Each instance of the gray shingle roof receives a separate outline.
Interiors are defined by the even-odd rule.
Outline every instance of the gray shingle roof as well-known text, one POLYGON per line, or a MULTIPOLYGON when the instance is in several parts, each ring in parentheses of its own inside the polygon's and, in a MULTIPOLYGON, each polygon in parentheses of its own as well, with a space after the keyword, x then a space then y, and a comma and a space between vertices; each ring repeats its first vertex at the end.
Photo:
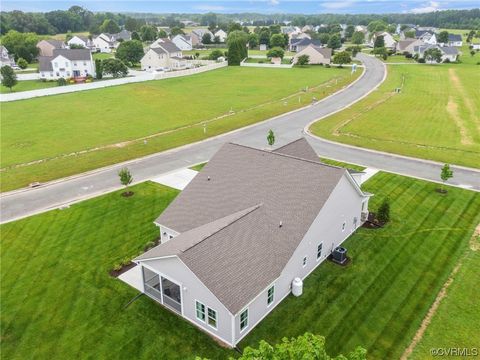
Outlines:
POLYGON ((89 49, 54 49, 53 52, 53 57, 62 56, 70 60, 91 60, 91 53, 89 49))
POLYGON ((44 40, 53 46, 56 48, 54 49, 60 49, 64 47, 65 45, 63 41, 54 39, 46 39, 48 40, 44 40))
POLYGON ((448 36, 448 41, 452 42, 461 41, 462 41, 462 36, 459 34, 453 34, 449 33, 448 36))
POLYGON ((311 146, 308 143, 306 139, 302 137, 302 138, 287 144, 272 151, 274 152, 297 157, 313 161, 320 162, 320 160, 318 156, 311 146))
POLYGON ((38 57, 39 65, 39 71, 53 71, 52 65, 51 62, 53 59, 53 57, 51 56, 40 56, 38 57))
POLYGON ((305 38, 297 40, 292 39, 292 45, 297 46, 306 46, 311 45, 320 46, 322 45, 320 40, 305 38))
POLYGON ((346 170, 320 163, 317 156, 313 161, 301 156, 311 157, 313 150, 305 150, 306 141, 298 141, 271 152, 229 143, 223 146, 195 178, 160 216, 156 222, 181 234, 138 258, 144 260, 153 255, 166 254, 176 254, 234 315, 278 277, 300 242, 346 170), (296 148, 300 153, 293 157, 296 148))

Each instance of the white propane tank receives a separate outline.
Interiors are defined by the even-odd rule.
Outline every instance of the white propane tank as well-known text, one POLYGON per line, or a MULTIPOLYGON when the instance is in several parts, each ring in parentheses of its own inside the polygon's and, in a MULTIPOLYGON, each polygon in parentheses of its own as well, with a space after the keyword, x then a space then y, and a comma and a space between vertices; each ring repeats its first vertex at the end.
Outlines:
POLYGON ((292 294, 297 297, 301 295, 302 295, 303 289, 303 283, 301 279, 297 277, 292 282, 292 294))

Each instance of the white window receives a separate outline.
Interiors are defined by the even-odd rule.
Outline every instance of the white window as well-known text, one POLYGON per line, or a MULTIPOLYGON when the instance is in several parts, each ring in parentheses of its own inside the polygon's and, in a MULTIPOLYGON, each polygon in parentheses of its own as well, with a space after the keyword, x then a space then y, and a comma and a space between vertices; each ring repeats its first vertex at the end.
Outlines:
POLYGON ((77 66, 77 62, 74 62, 74 66, 77 66))
POLYGON ((273 286, 269 288, 267 292, 267 306, 274 302, 274 295, 275 287, 273 286))
POLYGON ((210 308, 207 309, 208 315, 208 324, 211 326, 216 329, 217 327, 217 312, 214 310, 210 308))
POLYGON ((318 244, 317 249, 317 260, 320 259, 322 253, 322 249, 323 243, 319 243, 321 244, 318 244))
POLYGON ((342 232, 345 231, 346 226, 346 222, 344 221, 342 225, 342 232))
POLYGON ((302 266, 305 267, 306 267, 307 263, 307 257, 306 255, 303 259, 303 261, 302 266))
POLYGON ((203 322, 205 322, 206 315, 205 312, 205 305, 197 301, 196 302, 196 315, 197 319, 203 322))
POLYGON ((54 62, 54 67, 58 67, 58 63, 56 62, 54 62))
POLYGON ((244 330, 248 325, 248 309, 245 309, 240 315, 240 331, 244 330))

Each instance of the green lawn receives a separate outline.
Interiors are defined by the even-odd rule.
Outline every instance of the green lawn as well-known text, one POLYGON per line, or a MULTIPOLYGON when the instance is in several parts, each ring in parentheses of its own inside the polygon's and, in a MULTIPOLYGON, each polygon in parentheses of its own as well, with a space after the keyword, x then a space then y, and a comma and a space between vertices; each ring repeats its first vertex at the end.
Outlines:
POLYGON ((480 93, 477 88, 480 81, 480 68, 467 62, 472 60, 468 54, 468 58, 462 57, 463 64, 421 65, 389 65, 387 79, 378 89, 366 98, 345 110, 314 124, 311 129, 315 134, 328 139, 358 146, 410 156, 472 167, 480 167, 480 93), (404 78, 404 85, 400 94, 394 94, 393 90, 401 85, 404 78))
MULTIPOLYGON (((219 347, 214 340, 145 296, 123 308, 138 292, 107 274, 115 263, 138 254, 147 243, 159 235, 152 222, 179 192, 153 183, 144 183, 131 188, 136 195, 126 199, 116 192, 76 204, 65 210, 56 210, 1 226, 1 314, 2 356, 9 359, 42 358, 60 359, 79 358, 122 358, 127 359, 150 358, 190 359, 196 356, 223 359, 236 353, 219 347)), ((345 269, 328 263, 323 264, 306 279, 302 298, 288 297, 241 343, 241 347, 255 344, 263 338, 275 343, 285 336, 294 336, 310 331, 327 337, 327 346, 330 353, 347 352, 357 345, 367 347, 371 359, 397 359, 407 345, 446 278, 465 249, 474 227, 480 220, 480 194, 452 187, 446 197, 435 192, 436 184, 380 172, 365 184, 365 189, 376 194, 371 203, 374 210, 386 195, 392 199, 392 222, 382 230, 361 230, 345 243, 354 262, 345 269)))
POLYGON ((320 158, 321 162, 322 162, 326 164, 342 167, 349 169, 360 171, 362 171, 366 169, 364 166, 356 165, 339 161, 325 158, 320 158))
MULTIPOLYGON (((289 296, 251 333, 240 344, 241 349, 248 345, 256 346, 261 339, 274 343, 280 341, 283 336, 296 336, 307 331, 326 336, 327 352, 331 354, 347 353, 359 345, 368 349, 368 359, 398 359, 410 342, 440 289, 457 262, 466 249, 473 230, 480 220, 480 193, 450 187, 447 197, 435 192, 436 184, 391 174, 379 173, 362 186, 365 190, 375 194, 370 203, 370 209, 375 210, 386 196, 391 199, 392 220, 384 229, 376 230, 361 228, 345 244, 353 263, 344 269, 329 262, 323 264, 304 281, 304 294, 299 298, 289 296)), ((451 326, 448 333, 454 333, 457 329, 451 326)), ((470 340, 464 339, 466 345, 470 340)))
MULTIPOLYGON (((479 277, 480 271, 480 248, 475 251, 472 250, 468 251, 457 274, 453 278, 453 282, 447 290, 447 295, 442 301, 438 309, 426 331, 424 336, 413 352, 411 359, 436 359, 430 353, 430 349, 435 348, 478 348, 480 341, 480 334, 478 326, 480 323, 480 314, 478 301, 480 298, 479 277)), ((478 248, 480 244, 480 237, 476 240, 478 248)))
POLYGON ((416 61, 412 58, 407 58, 403 55, 390 55, 392 56, 387 56, 389 57, 385 60, 379 58, 386 63, 416 63, 416 61))
POLYGON ((106 53, 96 52, 98 53, 93 53, 92 56, 94 60, 98 59, 103 60, 111 58, 115 57, 114 56, 114 55, 110 53, 106 53))
POLYGON ((311 103, 313 97, 320 99, 345 86, 361 74, 350 75, 349 69, 310 67, 294 69, 269 69, 229 67, 193 76, 125 85, 70 94, 66 94, 6 103, 2 104, 1 121, 1 145, 2 191, 23 187, 34 181, 42 182, 74 174, 164 150, 203 139, 263 120, 311 103), (142 138, 154 134, 158 134, 145 144, 142 138), (21 167, 17 165, 34 162, 38 162, 21 167), (308 85, 309 92, 300 91, 308 85), (205 134, 203 124, 208 121, 205 134), (333 83, 338 78, 338 84, 333 83))
MULTIPOLYGON (((38 80, 21 80, 13 87, 12 92, 20 92, 24 91, 41 89, 54 87, 58 86, 57 82, 55 81, 49 82, 45 82, 38 80)), ((10 89, 2 85, 0 87, 0 93, 4 94, 5 93, 7 94, 11 92, 10 89)), ((6 104, 2 104, 2 110, 5 105, 6 104)))
POLYGON ((205 163, 201 163, 193 166, 189 168, 192 170, 199 171, 203 169, 203 168, 207 163, 206 161, 205 163))

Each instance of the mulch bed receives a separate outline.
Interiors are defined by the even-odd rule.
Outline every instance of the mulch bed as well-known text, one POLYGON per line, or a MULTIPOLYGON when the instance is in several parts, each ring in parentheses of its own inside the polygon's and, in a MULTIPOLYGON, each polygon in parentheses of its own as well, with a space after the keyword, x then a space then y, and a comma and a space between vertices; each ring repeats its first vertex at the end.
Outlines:
POLYGON ((448 191, 445 189, 438 188, 436 189, 435 190, 435 191, 441 194, 447 194, 448 191))
POLYGON ((134 192, 133 191, 129 191, 127 192, 123 192, 122 195, 124 197, 129 197, 134 195, 134 192))
POLYGON ((136 266, 136 264, 132 262, 130 262, 130 263, 123 266, 122 267, 121 269, 117 270, 110 270, 109 274, 113 277, 117 277, 136 266))
POLYGON ((385 224, 376 219, 375 213, 371 212, 370 212, 367 219, 362 226, 362 227, 371 229, 375 229, 382 228, 385 224))

